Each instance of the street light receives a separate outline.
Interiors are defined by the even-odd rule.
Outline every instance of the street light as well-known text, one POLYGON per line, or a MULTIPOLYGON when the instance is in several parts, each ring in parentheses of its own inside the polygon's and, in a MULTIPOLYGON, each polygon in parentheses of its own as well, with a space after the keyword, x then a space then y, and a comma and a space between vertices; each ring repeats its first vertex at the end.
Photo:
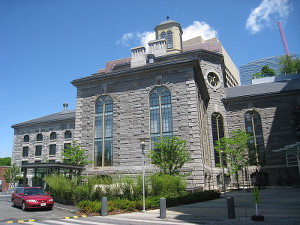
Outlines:
POLYGON ((139 138, 140 142, 140 144, 142 151, 142 180, 143 202, 143 208, 142 212, 144 213, 146 212, 145 207, 145 159, 144 161, 145 155, 145 140, 147 140, 147 138, 139 138))
POLYGON ((223 186, 225 197, 226 198, 227 197, 226 192, 225 176, 223 161, 223 150, 221 150, 220 153, 220 161, 222 168, 223 182, 223 186))

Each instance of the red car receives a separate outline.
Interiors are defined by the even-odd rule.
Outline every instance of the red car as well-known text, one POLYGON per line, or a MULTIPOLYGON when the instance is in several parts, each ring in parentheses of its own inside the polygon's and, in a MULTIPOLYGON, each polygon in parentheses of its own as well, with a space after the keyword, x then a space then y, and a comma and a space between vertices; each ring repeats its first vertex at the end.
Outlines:
POLYGON ((47 194, 39 187, 17 187, 12 195, 12 206, 19 206, 21 207, 23 211, 30 208, 45 208, 52 209, 54 205, 54 202, 52 197, 51 197, 47 194))

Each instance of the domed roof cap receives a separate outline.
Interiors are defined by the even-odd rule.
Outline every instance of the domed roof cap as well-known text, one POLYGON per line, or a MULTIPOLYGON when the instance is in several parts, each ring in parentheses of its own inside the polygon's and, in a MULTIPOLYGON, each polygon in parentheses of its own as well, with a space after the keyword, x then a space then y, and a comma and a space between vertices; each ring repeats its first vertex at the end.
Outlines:
POLYGON ((179 27, 182 33, 182 31, 180 23, 177 22, 173 20, 170 20, 168 16, 167 15, 167 20, 163 21, 153 29, 156 31, 158 28, 159 27, 163 27, 169 24, 171 24, 175 25, 179 27))

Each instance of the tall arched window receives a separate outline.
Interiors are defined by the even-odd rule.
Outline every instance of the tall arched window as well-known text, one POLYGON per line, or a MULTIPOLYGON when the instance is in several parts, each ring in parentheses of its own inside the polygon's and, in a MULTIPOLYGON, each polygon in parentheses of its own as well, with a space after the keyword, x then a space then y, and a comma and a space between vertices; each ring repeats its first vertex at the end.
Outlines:
MULTIPOLYGON (((212 120, 212 128, 213 142, 214 146, 216 145, 216 141, 219 141, 223 136, 224 138, 224 124, 222 115, 219 113, 216 112, 212 114, 211 122, 212 120)), ((214 154, 215 162, 216 166, 218 163, 220 166, 221 160, 220 161, 221 156, 220 153, 218 151, 214 150, 214 154)), ((224 166, 226 163, 226 156, 222 154, 223 164, 224 166)))
POLYGON ((157 138, 171 136, 173 135, 173 133, 172 114, 171 95, 170 91, 165 87, 162 86, 154 89, 151 91, 149 99, 150 101, 150 120, 151 138, 152 148, 154 147, 154 143, 159 139, 157 138))
POLYGON ((113 139, 112 141, 113 131, 113 102, 111 97, 107 96, 102 96, 97 99, 95 107, 95 135, 94 140, 95 152, 94 156, 95 166, 112 166, 112 145, 113 139))
POLYGON ((250 159, 253 163, 254 164, 264 165, 265 163, 265 149, 263 136, 261 119, 259 113, 255 111, 249 111, 245 113, 245 128, 248 133, 250 133, 253 137, 251 141, 251 143, 253 147, 251 148, 250 146, 250 150, 249 155, 250 159))
POLYGON ((65 139, 71 139, 72 137, 72 132, 70 130, 66 130, 68 131, 65 131, 64 136, 65 139))
POLYGON ((57 135, 56 132, 52 132, 50 135, 50 140, 56 140, 57 139, 57 135))
POLYGON ((173 36, 171 31, 167 31, 167 48, 169 49, 173 48, 173 36))
POLYGON ((37 133, 36 141, 43 141, 43 136, 40 132, 38 135, 37 133))

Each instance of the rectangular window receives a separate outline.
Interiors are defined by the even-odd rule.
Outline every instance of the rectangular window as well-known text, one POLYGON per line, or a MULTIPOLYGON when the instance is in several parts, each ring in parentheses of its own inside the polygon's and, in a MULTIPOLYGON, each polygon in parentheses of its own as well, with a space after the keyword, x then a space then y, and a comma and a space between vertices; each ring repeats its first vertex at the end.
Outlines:
POLYGON ((53 145, 49 145, 49 155, 55 155, 56 153, 56 144, 51 144, 53 145))
POLYGON ((27 146, 25 147, 23 147, 22 156, 24 157, 28 157, 29 147, 27 146))
POLYGON ((68 149, 68 147, 71 147, 71 143, 64 143, 64 149, 68 149))
POLYGON ((35 152, 35 156, 41 156, 42 148, 42 146, 40 145, 38 146, 36 146, 35 152))

